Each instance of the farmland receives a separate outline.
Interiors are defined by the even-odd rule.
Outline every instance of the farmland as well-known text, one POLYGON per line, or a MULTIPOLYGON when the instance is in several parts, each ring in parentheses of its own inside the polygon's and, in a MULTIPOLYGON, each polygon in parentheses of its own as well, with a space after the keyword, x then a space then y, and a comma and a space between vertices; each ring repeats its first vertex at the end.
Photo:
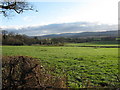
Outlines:
MULTIPOLYGON (((112 86, 112 87, 118 84, 117 78, 116 76, 118 72, 118 57, 119 59, 118 52, 118 48, 103 48, 85 47, 81 47, 63 46, 4 46, 2 47, 3 51, 3 55, 6 56, 31 56, 34 58, 39 58, 43 64, 44 66, 54 68, 56 69, 52 71, 57 75, 63 75, 61 74, 67 75, 68 79, 68 86, 74 88, 81 87, 79 88, 90 87, 98 86, 96 87, 112 86)), ((78 44, 73 44, 76 45, 78 44)), ((116 43, 115 45, 117 45, 116 43)))
POLYGON ((116 41, 91 41, 93 42, 83 43, 66 43, 65 46, 118 46, 118 43, 120 42, 116 41))

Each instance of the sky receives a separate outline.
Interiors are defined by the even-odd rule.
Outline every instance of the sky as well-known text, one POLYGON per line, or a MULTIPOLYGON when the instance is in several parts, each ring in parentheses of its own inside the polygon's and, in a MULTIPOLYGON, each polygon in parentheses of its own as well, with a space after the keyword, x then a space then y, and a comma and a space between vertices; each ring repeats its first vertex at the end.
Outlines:
POLYGON ((33 26, 33 27, 45 25, 52 24, 63 23, 80 22, 94 22, 100 24, 110 24, 108 25, 117 24, 118 22, 118 1, 120 0, 68 0, 70 1, 66 0, 35 0, 34 2, 31 0, 31 2, 28 2, 34 6, 35 10, 38 10, 38 12, 32 11, 27 11, 22 14, 19 15, 14 13, 15 14, 11 14, 11 16, 7 18, 6 18, 1 15, 0 16, 0 25, 2 28, 6 28, 13 27, 17 29, 21 28, 19 27, 24 27, 33 26))

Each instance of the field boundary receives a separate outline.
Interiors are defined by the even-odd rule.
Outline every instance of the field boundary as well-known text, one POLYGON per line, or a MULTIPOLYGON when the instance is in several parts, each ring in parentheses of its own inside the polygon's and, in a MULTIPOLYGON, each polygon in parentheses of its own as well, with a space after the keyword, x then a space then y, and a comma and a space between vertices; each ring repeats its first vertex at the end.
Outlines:
POLYGON ((67 47, 88 47, 101 48, 120 48, 120 46, 74 46, 70 45, 67 47))

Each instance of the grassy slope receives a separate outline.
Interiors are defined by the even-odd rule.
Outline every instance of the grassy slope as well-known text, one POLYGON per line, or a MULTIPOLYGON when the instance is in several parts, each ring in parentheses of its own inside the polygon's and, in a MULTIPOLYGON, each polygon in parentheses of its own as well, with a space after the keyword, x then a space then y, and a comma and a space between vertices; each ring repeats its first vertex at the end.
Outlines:
POLYGON ((117 74, 118 70, 118 49, 116 48, 99 48, 81 47, 57 47, 39 46, 3 46, 3 55, 21 55, 30 56, 41 59, 43 63, 45 63, 47 62, 48 67, 49 65, 56 68, 57 69, 56 73, 61 73, 61 71, 67 73, 68 75, 68 82, 71 87, 81 87, 86 86, 82 84, 82 81, 90 81, 90 85, 97 85, 97 84, 101 85, 101 83, 105 84, 111 82, 116 81, 115 78, 114 74, 117 74))

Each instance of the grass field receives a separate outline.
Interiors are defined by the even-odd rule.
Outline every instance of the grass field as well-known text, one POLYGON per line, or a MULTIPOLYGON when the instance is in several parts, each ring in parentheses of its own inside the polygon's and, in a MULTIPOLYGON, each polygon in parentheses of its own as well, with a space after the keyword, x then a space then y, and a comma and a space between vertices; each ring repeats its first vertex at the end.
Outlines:
POLYGON ((83 43, 66 43, 65 46, 118 46, 118 41, 91 41, 93 42, 83 43))
POLYGON ((27 56, 31 56, 35 58, 39 58, 45 66, 49 67, 50 65, 51 69, 53 66, 53 70, 57 75, 61 74, 67 74, 68 78, 68 86, 74 88, 81 87, 81 88, 85 87, 102 86, 109 86, 113 85, 114 86, 118 84, 116 77, 116 76, 118 72, 118 48, 101 48, 83 47, 68 47, 62 46, 64 47, 52 46, 4 46, 2 47, 3 51, 3 55, 6 56, 22 56, 20 55, 27 56), (54 69, 55 67, 56 69, 55 71, 54 69))

